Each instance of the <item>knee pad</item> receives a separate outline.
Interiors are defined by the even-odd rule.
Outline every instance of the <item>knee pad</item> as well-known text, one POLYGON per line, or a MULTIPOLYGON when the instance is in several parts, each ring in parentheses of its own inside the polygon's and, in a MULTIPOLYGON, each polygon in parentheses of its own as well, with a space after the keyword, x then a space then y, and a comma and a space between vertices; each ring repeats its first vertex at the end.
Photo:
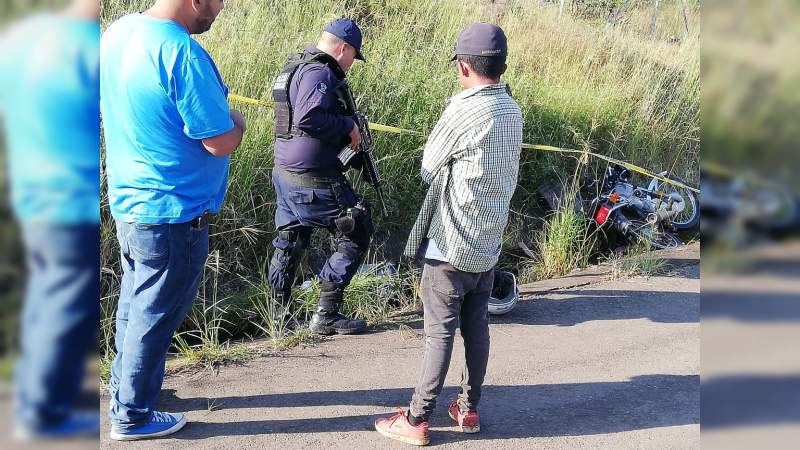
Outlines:
POLYGON ((372 236, 374 233, 374 227, 372 219, 370 204, 363 200, 350 210, 358 211, 353 215, 354 223, 353 230, 349 233, 345 234, 360 247, 368 247, 372 236))
POLYGON ((371 219, 367 214, 362 216, 357 217, 351 231, 343 234, 341 231, 337 239, 338 243, 337 247, 337 251, 348 256, 351 260, 358 260, 367 252, 374 230, 371 219))
POLYGON ((363 247, 358 245, 353 241, 347 241, 345 242, 339 242, 337 246, 336 251, 344 255, 349 259, 353 261, 358 261, 366 252, 366 246, 363 247))

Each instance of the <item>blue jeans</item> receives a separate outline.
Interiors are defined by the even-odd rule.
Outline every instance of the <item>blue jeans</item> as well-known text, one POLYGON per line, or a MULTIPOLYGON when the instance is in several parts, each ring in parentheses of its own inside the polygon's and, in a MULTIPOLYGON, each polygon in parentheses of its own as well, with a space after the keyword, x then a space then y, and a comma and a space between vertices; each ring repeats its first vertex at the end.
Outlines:
POLYGON ((47 427, 67 418, 83 381, 85 364, 88 353, 93 347, 99 325, 99 224, 65 225, 21 223, 24 238, 28 271, 28 279, 21 319, 21 355, 16 367, 15 388, 15 416, 20 425, 32 428, 47 427))
POLYGON ((123 273, 116 317, 116 354, 111 369, 109 415, 112 426, 116 431, 126 431, 146 423, 149 419, 163 382, 166 357, 174 333, 189 312, 196 296, 208 253, 208 226, 196 227, 190 223, 149 225, 116 221, 123 273))

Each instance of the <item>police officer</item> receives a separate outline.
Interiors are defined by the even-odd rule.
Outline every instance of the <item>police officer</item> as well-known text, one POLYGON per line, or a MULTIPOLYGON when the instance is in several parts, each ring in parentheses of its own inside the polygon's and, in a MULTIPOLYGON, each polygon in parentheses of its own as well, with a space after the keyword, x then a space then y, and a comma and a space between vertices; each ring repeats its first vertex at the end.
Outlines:
POLYGON ((373 229, 369 207, 355 193, 343 173, 346 169, 336 157, 344 147, 357 148, 361 139, 358 127, 352 118, 355 112, 349 109, 344 100, 344 91, 348 89, 345 77, 355 59, 365 60, 360 51, 363 35, 354 21, 343 18, 334 21, 325 28, 316 47, 306 48, 302 53, 290 56, 289 62, 278 77, 273 88, 276 120, 275 164, 272 175, 277 197, 275 222, 277 234, 273 242, 275 249, 269 271, 270 283, 284 311, 288 310, 296 268, 315 228, 323 228, 335 235, 336 251, 326 262, 320 274, 321 290, 318 306, 310 324, 311 330, 322 335, 359 333, 367 328, 364 320, 352 320, 339 312, 343 299, 343 292, 361 263, 369 245, 373 229))

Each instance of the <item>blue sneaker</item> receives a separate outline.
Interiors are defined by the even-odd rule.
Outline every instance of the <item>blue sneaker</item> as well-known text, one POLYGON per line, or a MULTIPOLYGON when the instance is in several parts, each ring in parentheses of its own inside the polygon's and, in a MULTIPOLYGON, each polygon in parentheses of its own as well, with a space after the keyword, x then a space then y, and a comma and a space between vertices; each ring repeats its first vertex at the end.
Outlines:
POLYGON ((18 423, 14 430, 14 437, 20 441, 46 440, 55 439, 65 439, 98 436, 100 427, 100 418, 98 413, 92 412, 73 412, 64 420, 56 424, 32 428, 18 423))
POLYGON ((170 413, 153 411, 150 420, 144 425, 128 430, 122 431, 118 431, 112 428, 110 435, 111 440, 124 441, 130 441, 155 438, 166 436, 175 433, 183 428, 187 422, 185 415, 181 413, 170 413))

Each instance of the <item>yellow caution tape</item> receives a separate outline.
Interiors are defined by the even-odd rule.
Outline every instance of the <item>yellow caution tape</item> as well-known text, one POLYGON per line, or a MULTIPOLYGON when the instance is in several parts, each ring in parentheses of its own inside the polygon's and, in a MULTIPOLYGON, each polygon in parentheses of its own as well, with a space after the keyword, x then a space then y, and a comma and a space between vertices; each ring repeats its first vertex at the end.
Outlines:
POLYGON ((376 123, 370 122, 368 127, 372 130, 392 133, 399 134, 407 134, 419 136, 424 136, 424 133, 418 131, 405 129, 400 128, 376 123))
POLYGON ((267 102, 234 94, 228 94, 228 99, 243 103, 253 104, 265 106, 268 105, 267 102))
MULTIPOLYGON (((679 181, 668 178, 633 164, 611 157, 591 152, 574 149, 568 149, 545 145, 540 145, 528 144, 522 143, 522 149, 546 151, 562 153, 578 154, 583 156, 583 162, 590 156, 621 166, 633 171, 677 187, 689 190, 696 193, 700 193, 700 190, 679 181)), ((426 135, 419 131, 406 129, 370 122, 368 127, 372 130, 397 134, 406 134, 424 137, 426 135)), ((229 99, 243 103, 254 104, 262 106, 270 106, 267 102, 234 94, 229 94, 229 99)))
POLYGON ((547 151, 563 153, 581 154, 595 157, 626 168, 633 171, 644 175, 648 177, 654 178, 671 185, 692 191, 696 193, 700 193, 699 189, 689 186, 682 182, 665 177, 638 166, 631 163, 607 156, 587 151, 572 149, 567 149, 544 145, 522 144, 522 149, 527 149, 547 151))

